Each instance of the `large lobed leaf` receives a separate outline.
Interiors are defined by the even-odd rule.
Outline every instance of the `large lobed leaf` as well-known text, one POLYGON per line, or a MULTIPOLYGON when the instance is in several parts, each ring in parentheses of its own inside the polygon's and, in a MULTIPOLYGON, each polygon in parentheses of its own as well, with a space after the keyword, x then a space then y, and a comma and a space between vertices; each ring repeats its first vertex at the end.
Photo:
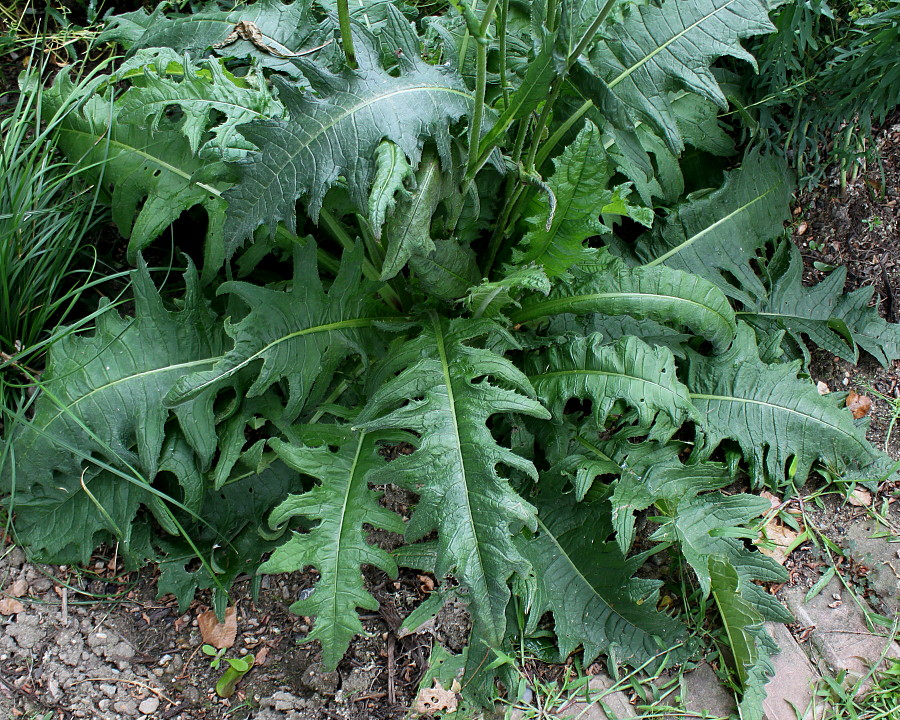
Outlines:
POLYGON ((533 464, 497 443, 486 424, 496 413, 518 413, 547 419, 550 415, 535 399, 528 379, 506 359, 496 353, 470 345, 471 340, 486 335, 513 342, 491 321, 448 321, 430 313, 419 336, 399 347, 383 372, 400 372, 377 389, 356 422, 362 430, 408 430, 420 436, 418 450, 400 458, 372 476, 372 482, 396 482, 419 494, 420 500, 409 522, 406 539, 414 541, 437 529, 439 550, 435 572, 440 578, 451 573, 466 587, 480 641, 490 647, 499 647, 505 634, 510 574, 527 575, 530 566, 512 543, 512 536, 523 524, 535 528, 535 509, 521 498, 497 470, 502 464, 536 478, 533 464))
POLYGON ((703 277, 716 285, 728 295, 748 304, 754 299, 765 295, 766 290, 751 264, 768 240, 781 234, 784 221, 789 218, 793 183, 783 159, 771 156, 763 157, 753 153, 747 156, 739 169, 727 173, 722 187, 705 196, 695 196, 675 208, 668 217, 635 243, 635 252, 641 261, 654 265, 661 263, 703 277))
POLYGON ((610 188, 609 183, 616 170, 600 141, 600 132, 593 123, 587 122, 576 138, 554 162, 555 170, 546 182, 556 204, 551 204, 549 193, 538 193, 526 209, 528 230, 521 242, 521 247, 515 250, 514 261, 516 265, 541 264, 550 277, 562 274, 575 264, 594 259, 598 251, 583 247, 588 238, 611 232, 601 221, 600 215, 627 215, 648 227, 653 222, 652 209, 632 206, 626 199, 631 189, 627 184, 610 188))
MULTIPOLYGON (((319 22, 311 13, 312 3, 308 0, 297 0, 287 3, 277 0, 259 0, 253 3, 240 3, 229 11, 216 2, 210 2, 191 13, 166 13, 172 3, 162 2, 150 13, 143 9, 113 17, 100 37, 100 41, 116 41, 133 54, 140 49, 164 47, 198 56, 226 40, 240 22, 253 24, 260 30, 262 43, 284 57, 320 46, 328 39, 333 26, 329 21, 319 22)), ((293 75, 300 75, 296 67, 287 59, 267 51, 248 40, 240 39, 214 51, 225 57, 250 59, 274 70, 293 75)))
POLYGON ((148 134, 159 132, 161 119, 175 106, 182 108, 183 115, 178 128, 186 137, 194 154, 201 152, 208 159, 236 159, 252 148, 237 131, 238 126, 258 117, 280 117, 284 110, 270 91, 261 75, 257 73, 238 79, 225 71, 220 61, 207 61, 195 68, 186 56, 173 69, 177 71, 175 76, 168 74, 169 66, 156 61, 143 66, 144 73, 139 82, 127 90, 118 101, 120 121, 141 125, 148 134), (212 137, 207 139, 206 132, 212 132, 212 137))
POLYGON ((589 53, 590 65, 617 105, 622 105, 633 123, 638 121, 648 124, 676 154, 683 150, 683 140, 679 132, 669 92, 684 89, 700 95, 726 109, 725 98, 710 68, 711 63, 719 57, 730 56, 753 63, 753 57, 740 46, 740 39, 775 30, 768 17, 768 3, 763 0, 665 0, 661 5, 649 4, 636 6, 634 11, 621 22, 604 29, 604 37, 589 53))
POLYGON ((768 281, 768 293, 755 299, 740 317, 766 336, 783 331, 790 340, 788 351, 790 356, 796 356, 799 349, 808 363, 810 357, 805 337, 828 352, 851 362, 858 361, 858 348, 862 347, 885 366, 900 356, 900 325, 887 322, 880 317, 877 308, 868 305, 875 289, 869 286, 845 294, 846 267, 837 268, 818 284, 809 286, 803 284, 803 264, 799 249, 792 242, 784 240, 776 249, 765 270, 768 281))
POLYGON ((652 348, 634 336, 622 338, 610 345, 604 345, 600 333, 582 338, 573 338, 562 345, 551 347, 545 356, 538 360, 540 370, 529 377, 538 395, 557 418, 561 418, 567 402, 574 398, 591 401, 593 418, 598 430, 602 430, 609 414, 620 399, 636 410, 641 428, 651 428, 658 413, 665 413, 675 428, 690 418, 699 420, 686 388, 677 378, 674 358, 668 349, 660 347, 652 348))
POLYGON ((552 612, 561 655, 568 656, 581 644, 584 649, 584 662, 589 663, 602 652, 617 660, 637 666, 683 641, 686 631, 681 624, 656 610, 660 582, 631 577, 647 557, 626 558, 616 543, 606 539, 612 529, 608 519, 609 507, 604 501, 576 503, 572 494, 564 494, 561 482, 545 476, 541 483, 543 489, 537 500, 539 515, 537 532, 522 534, 516 545, 533 566, 536 592, 529 609, 532 632, 545 612, 552 612))
POLYGON ((866 440, 864 427, 856 426, 849 411, 843 405, 843 395, 821 396, 810 381, 798 379, 799 363, 769 365, 761 360, 753 330, 740 322, 734 344, 725 354, 710 358, 691 353, 686 384, 690 390, 692 399, 706 423, 698 429, 697 458, 706 459, 727 438, 736 440, 748 461, 756 483, 768 481, 781 485, 789 480, 802 484, 814 462, 821 461, 839 470, 848 465, 862 468, 881 461, 882 456, 866 440))
POLYGON ((404 522, 399 515, 379 505, 379 494, 369 488, 368 481, 374 471, 386 462, 378 452, 377 433, 353 432, 339 426, 316 425, 301 428, 295 441, 289 444, 273 438, 269 443, 284 462, 294 470, 317 478, 321 483, 303 495, 291 495, 274 509, 269 518, 270 527, 278 528, 297 516, 317 523, 309 532, 292 532, 288 540, 278 547, 258 570, 263 573, 293 572, 312 566, 319 572, 319 579, 310 596, 294 603, 290 609, 297 614, 316 616, 315 624, 305 641, 321 640, 324 664, 331 669, 336 667, 353 637, 364 631, 355 608, 378 609, 378 603, 365 588, 360 566, 363 562, 396 576, 397 565, 386 551, 368 543, 364 524, 398 533, 404 532, 404 522))
POLYGON ((284 407, 284 419, 291 420, 301 411, 314 387, 326 387, 339 362, 353 353, 364 354, 365 342, 361 332, 381 321, 395 320, 382 311, 379 315, 361 286, 362 247, 358 246, 346 255, 337 276, 326 294, 317 271, 315 245, 310 240, 294 252, 294 281, 288 291, 262 287, 245 282, 231 281, 219 285, 219 293, 237 295, 249 308, 248 314, 236 323, 226 323, 225 330, 235 344, 210 370, 183 374, 165 399, 168 404, 177 407, 201 394, 223 387, 231 376, 247 368, 255 375, 252 384, 244 390, 247 397, 259 396, 275 383, 287 380, 287 396, 284 407))
POLYGON ((186 276, 187 290, 182 311, 166 310, 144 265, 134 272, 135 318, 123 318, 110 308, 99 315, 94 335, 68 335, 52 345, 33 419, 21 424, 11 439, 15 473, 2 473, 0 491, 10 493, 14 476, 18 534, 46 561, 86 561, 99 541, 114 536, 122 542, 122 551, 128 555, 134 515, 141 503, 162 510, 149 486, 159 471, 165 470, 177 477, 183 506, 197 510, 204 489, 200 473, 211 462, 216 446, 211 393, 201 393, 176 411, 180 432, 166 426, 171 416, 161 401, 181 374, 208 364, 220 353, 223 337, 200 293, 196 273, 190 268, 186 276))
MULTIPOLYGON (((313 88, 314 94, 297 85, 278 79, 279 96, 289 115, 284 119, 260 119, 240 127, 246 139, 260 149, 235 164, 239 183, 226 194, 229 203, 226 239, 229 245, 238 245, 261 225, 283 221, 292 229, 295 223, 295 201, 305 196, 310 216, 316 221, 326 191, 343 175, 356 206, 365 209, 375 169, 375 152, 384 139, 397 144, 413 166, 417 165, 426 139, 435 142, 443 164, 450 162, 450 125, 468 113, 472 99, 459 76, 449 68, 427 65, 418 54, 400 56, 401 73, 394 77, 381 68, 377 43, 361 29, 356 35, 358 68, 334 74, 303 58, 294 60, 313 88)), ((407 23, 410 44, 419 43, 407 23)))
MULTIPOLYGON (((221 266, 226 254, 221 241, 226 205, 221 192, 226 185, 224 164, 202 160, 192 154, 189 142, 171 127, 164 131, 149 133, 139 126, 119 121, 120 107, 103 94, 94 94, 86 99, 78 112, 69 112, 59 127, 58 146, 72 162, 85 169, 84 175, 110 189, 113 220, 124 237, 129 238, 128 253, 131 260, 136 262, 137 254, 156 238, 184 212, 200 205, 205 209, 208 217, 204 273, 207 277, 221 266)), ((48 121, 58 108, 70 102, 73 93, 80 92, 64 71, 54 80, 54 85, 42 93, 42 111, 48 121)), ((99 85, 91 90, 99 93, 99 85)))
POLYGON ((577 314, 629 315, 635 318, 645 318, 676 327, 688 327, 706 338, 719 350, 726 348, 734 337, 735 327, 734 313, 724 294, 712 284, 700 277, 667 267, 629 267, 604 250, 599 255, 596 262, 580 264, 572 269, 571 277, 560 280, 546 298, 530 297, 523 302, 520 310, 510 314, 513 322, 521 324, 563 314, 577 314))

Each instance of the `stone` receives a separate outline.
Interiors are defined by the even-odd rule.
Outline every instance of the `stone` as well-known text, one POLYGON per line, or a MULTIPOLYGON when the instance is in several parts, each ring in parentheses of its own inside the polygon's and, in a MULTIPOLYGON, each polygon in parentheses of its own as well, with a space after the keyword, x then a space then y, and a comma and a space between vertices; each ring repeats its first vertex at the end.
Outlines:
POLYGON ((43 575, 41 575, 35 579, 30 583, 31 589, 34 593, 41 593, 50 589, 53 585, 53 581, 49 578, 43 575))
POLYGON ((138 704, 132 700, 120 701, 114 704, 114 710, 118 713, 131 716, 136 715, 138 711, 138 704))
POLYGON ((616 682, 606 675, 597 675, 592 677, 587 686, 589 697, 595 701, 590 703, 580 702, 572 702, 563 706, 555 712, 555 716, 562 718, 575 717, 581 720, 618 720, 637 716, 634 707, 629 703, 627 695, 620 690, 610 691, 616 682), (608 708, 611 714, 607 714, 600 702, 608 708))
POLYGON ((196 687, 192 686, 186 687, 182 693, 183 700, 187 703, 195 703, 199 702, 200 698, 200 692, 196 687))
POLYGON ((320 663, 313 663, 304 672, 300 680, 301 683, 308 688, 322 695, 334 695, 336 692, 340 683, 340 675, 335 671, 330 672, 325 670, 324 666, 320 663))
POLYGON ((735 701, 731 693, 726 690, 710 665, 704 662, 699 665, 692 672, 683 674, 682 681, 682 696, 684 700, 684 707, 688 714, 682 717, 689 718, 710 716, 723 717, 729 717, 735 709, 735 701))
POLYGON ((99 690, 105 695, 110 698, 116 695, 117 689, 116 685, 106 684, 99 685, 99 690))
POLYGON ((38 625, 39 619, 35 616, 19 615, 16 622, 12 623, 6 627, 6 633, 15 639, 17 644, 24 649, 32 649, 44 639, 44 632, 38 625))
POLYGON ((801 647, 783 624, 771 622, 766 624, 766 629, 779 647, 780 652, 771 658, 776 673, 766 686, 767 696, 763 704, 767 720, 811 720, 822 716, 813 704, 813 688, 821 677, 801 647))
POLYGON ((900 544, 888 542, 887 537, 872 537, 882 533, 889 533, 889 529, 872 518, 863 518, 850 526, 846 539, 849 552, 854 559, 870 568, 869 574, 865 577, 884 606, 887 615, 894 615, 900 612, 900 544))
POLYGON ((12 567, 15 568, 21 567, 26 561, 26 556, 24 550, 20 547, 17 546, 12 548, 6 556, 6 563, 12 567))
POLYGON ((298 706, 298 698, 289 692, 279 691, 273 694, 267 703, 277 711, 284 711, 296 709, 298 706))
POLYGON ((140 702, 138 709, 141 714, 148 715, 155 713, 159 706, 160 702, 159 697, 152 696, 140 702))
POLYGON ((806 590, 800 587, 788 588, 784 593, 784 598, 789 608, 802 626, 815 628, 810 634, 810 641, 817 654, 828 667, 829 672, 836 674, 843 669, 847 671, 850 683, 867 673, 872 664, 878 661, 884 651, 887 658, 900 658, 900 647, 892 642, 887 646, 888 640, 872 632, 866 625, 864 614, 850 595, 844 591, 838 578, 833 578, 823 590, 808 603, 804 603, 806 590))
POLYGON ((342 688, 349 695, 366 693, 369 689, 371 681, 371 674, 360 668, 355 668, 343 679, 342 688))

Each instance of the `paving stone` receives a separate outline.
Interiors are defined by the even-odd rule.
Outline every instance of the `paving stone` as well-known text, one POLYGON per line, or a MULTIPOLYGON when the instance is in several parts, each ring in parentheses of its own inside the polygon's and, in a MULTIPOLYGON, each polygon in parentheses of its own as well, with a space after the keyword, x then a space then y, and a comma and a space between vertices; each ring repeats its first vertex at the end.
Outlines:
POLYGON ((816 714, 812 703, 814 686, 821 676, 784 624, 771 622, 765 627, 780 648, 780 652, 771 658, 776 673, 766 686, 767 696, 763 704, 766 720, 811 720, 822 715, 816 714))
POLYGON ((874 535, 888 532, 888 528, 870 517, 851 524, 847 536, 848 550, 854 559, 870 568, 867 578, 888 614, 897 614, 900 610, 900 543, 890 543, 886 537, 871 537, 874 535))
MULTIPOLYGON (((611 713, 607 714, 599 702, 590 703, 580 702, 572 702, 563 706, 555 713, 545 717, 566 718, 576 718, 580 720, 614 720, 635 717, 637 712, 629 702, 628 697, 623 691, 615 691, 602 696, 601 700, 611 713)), ((598 675, 591 678, 588 685, 591 697, 595 697, 612 687, 615 683, 611 678, 605 675, 598 675)), ((510 714, 510 720, 522 720, 524 713, 518 709, 510 714)), ((578 696, 584 697, 584 690, 578 696)))
MULTIPOLYGON (((832 674, 846 669, 852 682, 866 673, 873 663, 879 660, 888 640, 871 632, 866 625, 863 613, 851 596, 844 591, 838 579, 834 577, 827 587, 808 603, 804 602, 806 590, 800 587, 788 588, 784 593, 784 599, 799 623, 806 627, 815 626, 809 637, 816 652, 832 674), (835 598, 840 598, 839 604, 835 598)), ((900 647, 895 643, 891 643, 887 650, 887 657, 900 657, 900 647)))
POLYGON ((682 695, 687 714, 677 716, 680 718, 729 717, 736 707, 733 695, 724 687, 709 664, 704 662, 691 672, 685 674, 682 678, 682 695))
MULTIPOLYGON (((574 702, 566 706, 555 714, 560 718, 578 718, 578 720, 613 720, 619 718, 628 718, 637 716, 634 708, 629 702, 628 697, 624 692, 617 690, 604 695, 595 703, 574 702), (603 706, 609 709, 610 715, 605 711, 603 706)), ((587 686, 590 692, 590 697, 595 698, 615 685, 615 681, 605 675, 598 675, 591 678, 587 686)))

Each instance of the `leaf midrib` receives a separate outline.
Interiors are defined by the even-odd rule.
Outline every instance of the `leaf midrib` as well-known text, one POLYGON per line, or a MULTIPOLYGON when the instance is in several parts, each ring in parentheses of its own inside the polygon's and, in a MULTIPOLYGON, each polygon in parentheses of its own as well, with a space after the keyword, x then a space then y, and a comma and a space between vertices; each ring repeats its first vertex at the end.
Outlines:
POLYGON ((470 500, 467 481, 465 473, 466 467, 462 449, 462 442, 459 431, 459 424, 456 411, 456 402, 443 333, 439 318, 436 313, 432 312, 431 317, 441 369, 447 393, 449 414, 452 419, 453 439, 454 450, 462 473, 462 482, 465 488, 463 496, 465 503, 464 510, 468 520, 468 525, 475 537, 475 546, 473 555, 477 560, 479 582, 485 584, 484 593, 493 616, 492 599, 486 585, 485 561, 482 555, 481 543, 478 542, 478 537, 470 500))
POLYGON ((594 300, 624 298, 640 298, 645 300, 662 301, 674 303, 686 303, 713 313, 719 317, 726 326, 731 327, 731 322, 720 311, 694 300, 673 295, 664 295, 657 293, 633 292, 605 292, 603 293, 589 293, 545 300, 540 301, 513 314, 511 320, 515 323, 522 323, 551 315, 577 311, 565 309, 567 305, 594 300))
POLYGON ((729 0, 726 3, 700 18, 692 24, 674 35, 645 56, 635 64, 627 68, 614 79, 608 83, 608 87, 612 89, 661 52, 701 24, 733 4, 737 0, 729 0))
POLYGON ((577 564, 573 561, 569 555, 559 542, 555 534, 542 522, 540 518, 536 518, 538 527, 545 535, 559 550, 561 557, 564 557, 566 561, 576 575, 599 601, 607 608, 609 612, 619 618, 628 626, 636 630, 644 635, 648 634, 635 625, 612 605, 601 595, 597 591, 593 584, 584 576, 577 564))
POLYGON ((544 379, 558 377, 563 377, 585 375, 591 375, 606 376, 616 378, 621 378, 638 382, 655 387, 677 397, 682 397, 675 388, 669 387, 639 376, 593 369, 585 369, 577 368, 569 370, 552 371, 529 377, 533 385, 544 379))
POLYGON ((690 393, 689 396, 692 400, 705 400, 725 402, 736 402, 752 404, 763 406, 774 410, 778 410, 797 415, 808 421, 811 420, 823 426, 831 429, 843 436, 851 439, 858 444, 864 447, 868 447, 863 443, 853 434, 835 425, 813 415, 807 414, 786 406, 773 404, 765 401, 738 397, 696 393, 690 393))

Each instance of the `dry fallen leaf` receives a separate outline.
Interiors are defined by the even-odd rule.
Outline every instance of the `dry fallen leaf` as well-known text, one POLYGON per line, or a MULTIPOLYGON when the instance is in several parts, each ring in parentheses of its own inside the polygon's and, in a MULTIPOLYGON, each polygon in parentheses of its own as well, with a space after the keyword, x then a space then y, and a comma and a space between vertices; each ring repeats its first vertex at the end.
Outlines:
POLYGON ((816 386, 819 394, 821 395, 825 395, 830 393, 830 388, 826 383, 822 381, 818 381, 816 386))
POLYGON ((13 598, 2 598, 0 601, 0 615, 11 615, 24 612, 25 609, 22 603, 13 598))
POLYGON ((269 646, 263 646, 260 650, 256 652, 254 666, 260 666, 265 665, 268 653, 269 653, 269 646))
POLYGON ((852 506, 861 507, 869 507, 872 503, 872 495, 868 490, 861 488, 856 488, 849 497, 849 502, 852 506))
POLYGON ((868 414, 871 409, 872 402, 868 396, 859 394, 851 390, 846 399, 846 405, 851 411, 854 418, 859 419, 868 414))
POLYGON ((803 235, 807 232, 808 226, 807 222, 803 221, 798 225, 796 232, 797 235, 803 235))
POLYGON ((413 710, 415 714, 432 716, 438 712, 455 712, 457 708, 457 698, 455 693, 450 690, 444 689, 440 682, 436 680, 433 688, 422 688, 418 693, 413 710))
POLYGON ((200 614, 197 619, 202 638, 204 642, 218 649, 228 648, 232 647, 236 639, 237 628, 236 607, 232 606, 226 609, 224 622, 219 623, 213 610, 209 610, 200 614))
POLYGON ((773 509, 780 507, 781 501, 777 496, 772 493, 765 490, 760 493, 760 497, 764 498, 770 501, 770 503, 773 509))
POLYGON ((768 523, 764 529, 764 538, 768 540, 774 547, 767 547, 760 544, 759 547, 760 552, 770 557, 783 566, 788 556, 788 549, 792 543, 796 540, 798 533, 774 519, 768 523))

